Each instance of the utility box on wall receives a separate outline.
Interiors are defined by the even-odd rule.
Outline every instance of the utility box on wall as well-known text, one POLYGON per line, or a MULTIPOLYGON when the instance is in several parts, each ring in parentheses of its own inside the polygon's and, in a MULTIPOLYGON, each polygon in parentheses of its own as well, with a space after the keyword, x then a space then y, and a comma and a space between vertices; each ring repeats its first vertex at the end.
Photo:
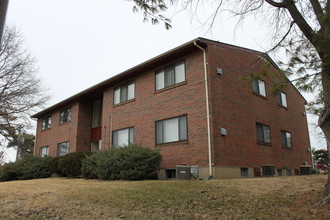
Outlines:
POLYGON ((198 166, 181 165, 177 165, 176 168, 176 178, 179 179, 183 180, 187 180, 195 178, 199 177, 198 176, 198 166))

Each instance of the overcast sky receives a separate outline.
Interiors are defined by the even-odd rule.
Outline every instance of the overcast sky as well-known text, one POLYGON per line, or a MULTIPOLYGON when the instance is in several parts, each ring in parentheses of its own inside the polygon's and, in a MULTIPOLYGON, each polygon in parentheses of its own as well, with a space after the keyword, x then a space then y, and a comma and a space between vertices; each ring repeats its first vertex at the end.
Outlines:
MULTIPOLYGON (((208 26, 203 27, 202 23, 196 19, 192 19, 190 14, 185 11, 179 12, 180 7, 172 7, 166 15, 172 18, 173 29, 166 31, 163 24, 155 25, 143 22, 143 17, 141 13, 132 13, 133 3, 123 0, 10 0, 7 15, 6 24, 16 26, 24 36, 27 48, 38 60, 39 74, 45 87, 49 88, 49 92, 52 97, 47 106, 52 105, 104 80, 173 48, 196 38, 201 37, 258 50, 263 52, 271 47, 270 42, 269 30, 262 29, 252 18, 239 27, 235 29, 235 20, 224 18, 217 20, 213 30, 208 32, 208 26)), ((201 7, 198 19, 204 21, 211 8, 201 7)), ((312 147, 318 148, 326 146, 316 138, 312 137, 312 147)))

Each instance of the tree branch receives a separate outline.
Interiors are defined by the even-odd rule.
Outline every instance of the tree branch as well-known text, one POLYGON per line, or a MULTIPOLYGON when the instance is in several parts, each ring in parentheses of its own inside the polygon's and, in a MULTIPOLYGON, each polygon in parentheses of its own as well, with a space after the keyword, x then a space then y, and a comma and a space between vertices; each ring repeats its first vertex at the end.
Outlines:
POLYGON ((322 30, 324 26, 324 24, 323 20, 324 14, 323 10, 318 0, 310 0, 310 2, 313 8, 314 12, 321 27, 322 30))
POLYGON ((304 18, 297 8, 294 0, 284 0, 283 2, 285 5, 285 7, 289 12, 293 20, 298 26, 299 28, 308 40, 312 43, 314 43, 313 40, 313 30, 304 18))
POLYGON ((280 2, 276 2, 272 0, 265 0, 266 2, 275 7, 280 8, 285 8, 286 7, 286 3, 284 1, 280 2))

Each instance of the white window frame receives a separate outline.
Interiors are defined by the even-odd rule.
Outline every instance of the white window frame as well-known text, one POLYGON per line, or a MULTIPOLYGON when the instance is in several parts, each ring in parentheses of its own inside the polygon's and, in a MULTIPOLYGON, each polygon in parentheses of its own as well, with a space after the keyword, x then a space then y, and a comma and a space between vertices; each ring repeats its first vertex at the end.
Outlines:
POLYGON ((58 143, 57 148, 57 156, 63 156, 69 153, 69 144, 70 146, 69 142, 60 142, 62 143, 58 143))
POLYGON ((72 113, 72 109, 71 107, 67 107, 67 108, 61 110, 60 112, 59 119, 59 123, 62 124, 66 123, 70 121, 71 121, 72 113))
POLYGON ((285 147, 292 148, 293 144, 292 146, 292 136, 291 132, 286 131, 282 130, 281 131, 281 141, 283 146, 285 147))
POLYGON ((278 93, 277 97, 278 101, 278 104, 282 106, 287 108, 288 107, 287 102, 287 96, 284 92, 280 92, 281 93, 278 93))
POLYGON ((270 144, 271 144, 271 135, 270 126, 260 123, 256 123, 256 128, 257 140, 259 143, 270 144))
POLYGON ((40 147, 40 152, 39 150, 40 156, 41 157, 49 156, 49 146, 43 146, 45 147, 40 147))
POLYGON ((266 97, 267 97, 266 90, 266 86, 264 81, 260 79, 253 79, 252 82, 252 86, 253 92, 254 92, 261 96, 266 97))
POLYGON ((156 121, 156 144, 170 143, 173 142, 184 141, 188 140, 188 130, 187 115, 182 115, 177 117, 176 117, 158 121, 156 121))
POLYGON ((160 90, 186 81, 185 70, 185 61, 181 61, 167 66, 157 71, 156 70, 155 79, 156 90, 160 90))
POLYGON ((132 144, 134 144, 134 127, 127 127, 129 128, 119 129, 121 130, 116 130, 112 132, 112 147, 121 147, 128 146, 132 144))
POLYGON ((41 128, 42 130, 46 130, 51 128, 52 120, 52 119, 51 115, 50 115, 43 117, 41 121, 41 125, 42 123, 41 128))
POLYGON ((132 100, 135 98, 135 81, 131 81, 131 82, 125 84, 118 87, 114 89, 113 96, 113 101, 114 105, 116 105, 127 101, 132 100))

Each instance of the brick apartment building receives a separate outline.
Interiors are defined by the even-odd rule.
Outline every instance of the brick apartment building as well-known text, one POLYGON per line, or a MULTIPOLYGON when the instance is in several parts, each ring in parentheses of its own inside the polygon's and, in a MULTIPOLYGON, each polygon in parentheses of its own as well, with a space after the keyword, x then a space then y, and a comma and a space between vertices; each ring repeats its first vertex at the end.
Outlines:
POLYGON ((306 101, 291 83, 280 72, 268 55, 257 51, 200 38, 198 38, 162 54, 83 91, 32 116, 38 119, 35 150, 34 154, 44 156, 57 156, 76 151, 95 151, 118 147, 131 143, 139 144, 151 148, 159 149, 163 157, 160 174, 160 178, 189 178, 191 172, 201 178, 212 176, 216 178, 232 178, 281 175, 296 175, 309 169, 312 163, 305 108, 306 101), (272 92, 275 84, 286 84, 278 93, 272 92))

